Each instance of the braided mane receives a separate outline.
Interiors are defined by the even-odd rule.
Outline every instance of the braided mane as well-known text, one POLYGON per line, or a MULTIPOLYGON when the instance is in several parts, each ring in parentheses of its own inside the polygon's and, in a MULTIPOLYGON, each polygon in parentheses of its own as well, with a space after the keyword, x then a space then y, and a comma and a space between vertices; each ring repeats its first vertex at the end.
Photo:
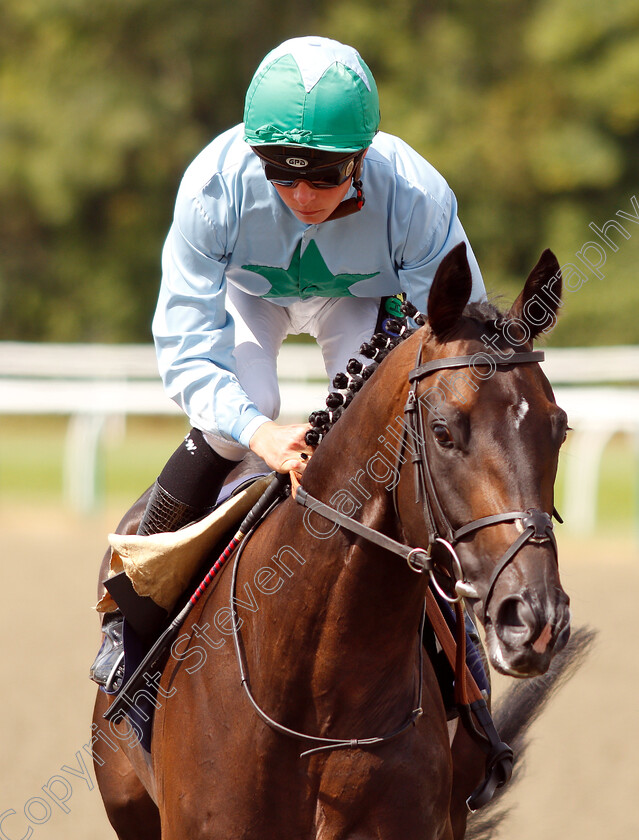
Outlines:
MULTIPOLYGON (((312 427, 306 434, 306 443, 311 446, 317 446, 325 435, 330 431, 366 381, 374 375, 379 365, 394 348, 427 322, 427 316, 417 310, 412 303, 406 302, 401 305, 402 317, 389 318, 384 323, 385 332, 377 332, 359 348, 359 354, 368 361, 363 362, 356 358, 351 358, 346 365, 346 371, 337 373, 332 380, 332 389, 326 397, 326 408, 310 413, 308 420, 312 427), (418 326, 410 327, 409 318, 418 326)), ((465 307, 464 316, 480 322, 484 327, 497 334, 501 334, 508 319, 493 303, 483 301, 470 303, 465 307)))

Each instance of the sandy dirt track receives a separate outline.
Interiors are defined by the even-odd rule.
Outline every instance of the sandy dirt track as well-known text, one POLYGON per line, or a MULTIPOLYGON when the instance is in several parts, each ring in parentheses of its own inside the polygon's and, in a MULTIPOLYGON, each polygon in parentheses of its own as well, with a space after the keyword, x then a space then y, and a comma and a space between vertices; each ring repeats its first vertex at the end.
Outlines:
MULTIPOLYGON (((0 510, 0 546, 2 561, 2 586, 0 590, 0 797, 1 837, 11 840, 108 839, 115 837, 105 817, 86 751, 94 691, 86 675, 98 642, 98 621, 92 609, 97 566, 108 530, 117 522, 118 513, 83 520, 59 509, 46 510, 35 525, 24 508, 0 510), (47 790, 65 802, 57 807, 46 794, 47 790)), ((636 717, 639 690, 638 621, 633 612, 639 587, 639 550, 637 542, 601 540, 569 542, 560 538, 562 578, 572 600, 575 624, 588 623, 599 631, 596 648, 579 674, 563 689, 534 728, 524 777, 507 795, 513 810, 499 836, 505 840, 626 840, 639 836, 639 737, 636 717)))

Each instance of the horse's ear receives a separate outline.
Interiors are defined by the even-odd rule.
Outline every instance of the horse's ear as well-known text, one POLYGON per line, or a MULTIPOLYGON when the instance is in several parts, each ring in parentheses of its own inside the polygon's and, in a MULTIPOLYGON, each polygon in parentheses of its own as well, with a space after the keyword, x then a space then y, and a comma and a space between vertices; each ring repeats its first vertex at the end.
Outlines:
POLYGON ((533 340, 539 333, 551 330, 556 322, 558 309, 561 304, 562 282, 561 271, 557 260, 552 250, 546 249, 542 254, 538 262, 531 272, 522 291, 508 313, 507 317, 525 324, 527 335, 533 340))
POLYGON ((472 275, 466 255, 466 244, 462 242, 454 248, 444 257, 437 270, 428 298, 428 319, 431 329, 438 338, 444 337, 458 322, 470 297, 472 286, 472 275))

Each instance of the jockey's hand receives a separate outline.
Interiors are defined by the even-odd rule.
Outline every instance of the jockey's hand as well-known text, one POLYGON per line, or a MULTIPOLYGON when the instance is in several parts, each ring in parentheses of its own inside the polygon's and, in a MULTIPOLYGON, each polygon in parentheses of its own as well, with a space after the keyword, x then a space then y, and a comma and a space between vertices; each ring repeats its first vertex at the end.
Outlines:
POLYGON ((282 473, 293 471, 299 473, 303 472, 313 451, 312 447, 305 442, 305 434, 311 427, 309 423, 303 424, 281 425, 270 421, 261 425, 251 437, 249 445, 251 450, 265 461, 270 468, 282 473))

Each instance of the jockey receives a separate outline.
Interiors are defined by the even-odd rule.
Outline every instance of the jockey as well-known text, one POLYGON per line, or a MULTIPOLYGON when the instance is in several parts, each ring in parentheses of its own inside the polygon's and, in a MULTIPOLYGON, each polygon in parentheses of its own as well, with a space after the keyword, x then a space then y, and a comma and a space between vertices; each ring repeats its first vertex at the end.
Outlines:
MULTIPOLYGON (((276 360, 283 339, 290 334, 310 333, 321 347, 327 373, 331 379, 374 333, 382 298, 400 293, 425 313, 429 289, 440 261, 455 245, 465 241, 473 278, 472 301, 486 297, 481 274, 457 214, 456 198, 443 177, 402 139, 378 131, 380 118, 377 88, 369 68, 353 48, 323 37, 290 39, 269 53, 260 64, 247 91, 243 123, 222 133, 200 153, 186 171, 177 196, 174 219, 163 250, 161 287, 153 325, 159 368, 166 390, 188 416, 192 427, 155 482, 138 534, 172 531, 205 515, 214 506, 225 477, 250 448, 275 471, 303 470, 311 448, 305 441, 308 424, 278 425, 279 401, 276 360)), ((122 615, 118 610, 103 621, 104 641, 90 674, 100 684, 111 681, 121 654, 122 615)))

